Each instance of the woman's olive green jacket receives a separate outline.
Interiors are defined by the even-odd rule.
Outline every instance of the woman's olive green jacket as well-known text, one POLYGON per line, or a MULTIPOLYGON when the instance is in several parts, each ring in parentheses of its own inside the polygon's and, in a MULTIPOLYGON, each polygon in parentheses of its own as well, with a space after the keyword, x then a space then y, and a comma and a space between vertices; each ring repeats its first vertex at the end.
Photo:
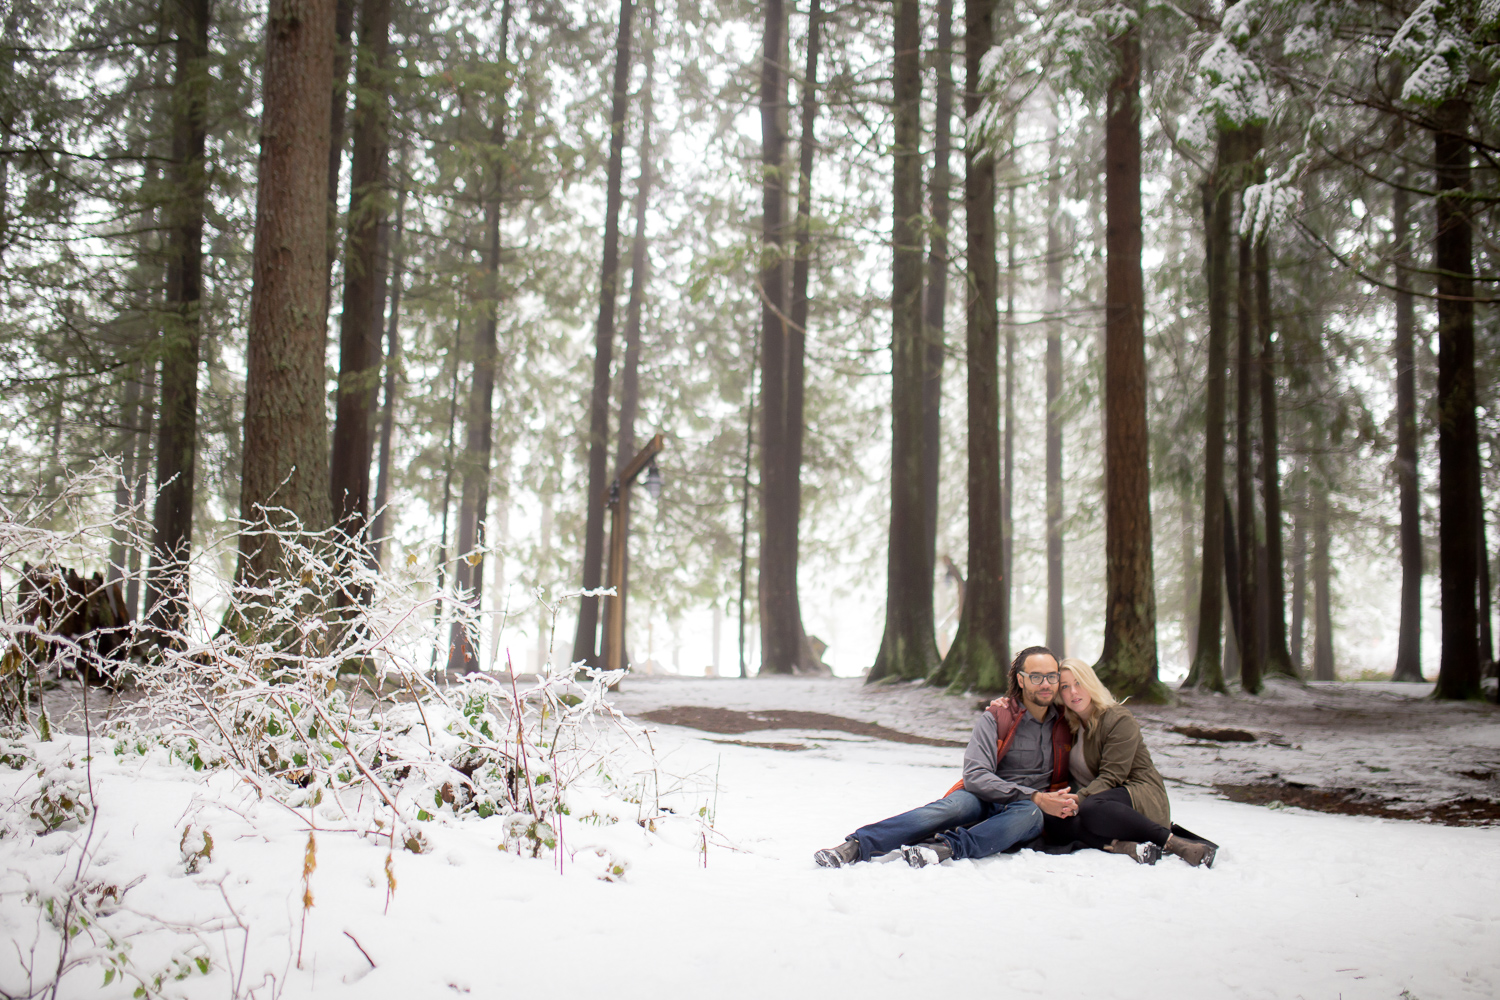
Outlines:
POLYGON ((1119 704, 1105 709, 1092 727, 1086 727, 1076 736, 1081 736, 1084 761, 1095 775, 1094 780, 1076 792, 1080 798, 1121 786, 1127 788, 1134 809, 1158 824, 1168 828, 1171 823, 1169 801, 1162 777, 1154 766, 1142 738, 1139 726, 1129 711, 1119 704))

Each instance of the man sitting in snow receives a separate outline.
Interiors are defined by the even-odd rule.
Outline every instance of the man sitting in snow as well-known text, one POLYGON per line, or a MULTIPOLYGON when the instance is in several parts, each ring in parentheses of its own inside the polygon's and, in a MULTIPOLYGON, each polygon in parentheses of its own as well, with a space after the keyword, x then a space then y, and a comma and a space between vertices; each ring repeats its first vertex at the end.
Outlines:
POLYGON ((1068 759, 1071 746, 1071 730, 1053 703, 1059 688, 1059 664, 1052 651, 1036 645, 1019 652, 1009 670, 1009 708, 993 705, 978 717, 964 756, 963 778, 945 797, 911 811, 859 828, 839 846, 818 851, 813 858, 822 867, 839 867, 900 849, 909 865, 921 867, 955 858, 982 858, 1022 845, 1042 835, 1044 814, 1066 819, 1078 812, 1078 799, 1068 791, 1068 759))

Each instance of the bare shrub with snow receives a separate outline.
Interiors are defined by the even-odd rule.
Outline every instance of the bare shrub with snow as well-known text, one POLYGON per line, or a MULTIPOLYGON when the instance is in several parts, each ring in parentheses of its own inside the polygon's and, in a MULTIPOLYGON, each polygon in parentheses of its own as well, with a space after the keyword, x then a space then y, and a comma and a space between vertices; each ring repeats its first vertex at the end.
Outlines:
MULTIPOLYGON (((260 829, 283 828, 289 818, 308 833, 301 916, 312 910, 317 837, 342 836, 383 848, 385 907, 399 887, 396 872, 402 852, 427 853, 441 828, 471 820, 486 823, 500 850, 565 869, 576 863, 605 881, 624 878, 628 865, 594 835, 632 812, 642 828, 653 826, 661 810, 647 805, 658 775, 647 738, 605 701, 615 675, 557 667, 523 684, 511 675, 475 671, 457 680, 436 672, 435 636, 444 632, 425 566, 413 563, 382 574, 338 531, 308 532, 273 515, 227 544, 271 544, 280 555, 277 573, 255 586, 238 586, 191 565, 179 570, 200 582, 180 621, 132 631, 129 708, 96 731, 68 734, 47 717, 40 689, 68 675, 119 676, 118 654, 91 635, 56 636, 16 599, 28 566, 77 560, 115 528, 109 519, 78 516, 99 483, 80 478, 44 510, 0 510, 0 580, 6 592, 0 631, 4 662, 0 764, 15 774, 13 798, 0 801, 0 841, 31 846, 18 855, 63 860, 43 879, 35 863, 15 865, 0 882, 0 916, 28 947, 0 960, 0 996, 38 996, 89 968, 146 996, 162 995, 163 984, 212 970, 229 975, 236 996, 285 981, 285 971, 247 986, 245 958, 229 940, 235 927, 247 948, 251 936, 219 874, 220 906, 183 925, 133 912, 121 897, 146 874, 104 873, 93 834, 109 810, 100 775, 135 766, 171 767, 197 789, 193 801, 214 800, 260 829), (131 941, 142 936, 175 940, 146 965, 132 957, 131 941), (18 914, 30 911, 30 927, 18 928, 18 914)), ((214 869, 215 834, 196 806, 169 851, 175 872, 204 879, 214 869)), ((458 600, 442 610, 477 633, 476 612, 458 600)))

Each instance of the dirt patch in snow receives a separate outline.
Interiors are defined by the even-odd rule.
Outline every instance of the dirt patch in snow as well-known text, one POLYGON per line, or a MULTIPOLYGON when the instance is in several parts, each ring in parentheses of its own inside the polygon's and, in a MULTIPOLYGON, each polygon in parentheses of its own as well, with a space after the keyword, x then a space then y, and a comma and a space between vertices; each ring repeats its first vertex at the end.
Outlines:
POLYGON ((1450 826, 1488 826, 1500 822, 1500 803, 1469 797, 1428 806, 1402 807, 1398 802, 1376 799, 1357 789, 1337 789, 1310 787, 1281 782, 1259 782, 1239 784, 1217 784, 1215 789, 1232 801, 1257 805, 1294 807, 1323 812, 1407 820, 1426 820, 1450 826))
MULTIPOLYGON (((735 734, 772 730, 815 730, 843 732, 901 743, 946 747, 965 747, 967 742, 921 736, 898 731, 881 725, 818 712, 791 710, 742 711, 712 706, 687 706, 677 705, 640 713, 639 718, 662 724, 688 727, 712 733, 735 734)), ((803 748, 799 745, 783 744, 745 744, 776 749, 803 748)))

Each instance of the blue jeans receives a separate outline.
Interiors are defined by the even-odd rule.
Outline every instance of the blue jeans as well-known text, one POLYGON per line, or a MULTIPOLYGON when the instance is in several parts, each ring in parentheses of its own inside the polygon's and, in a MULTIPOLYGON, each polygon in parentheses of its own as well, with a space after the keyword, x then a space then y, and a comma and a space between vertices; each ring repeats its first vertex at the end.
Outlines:
POLYGON ((1043 828, 1043 812, 1026 797, 1002 804, 985 802, 970 792, 959 790, 941 799, 882 821, 862 827, 848 838, 859 843, 860 861, 938 836, 953 849, 954 857, 976 859, 999 853, 1040 836, 1043 828))

